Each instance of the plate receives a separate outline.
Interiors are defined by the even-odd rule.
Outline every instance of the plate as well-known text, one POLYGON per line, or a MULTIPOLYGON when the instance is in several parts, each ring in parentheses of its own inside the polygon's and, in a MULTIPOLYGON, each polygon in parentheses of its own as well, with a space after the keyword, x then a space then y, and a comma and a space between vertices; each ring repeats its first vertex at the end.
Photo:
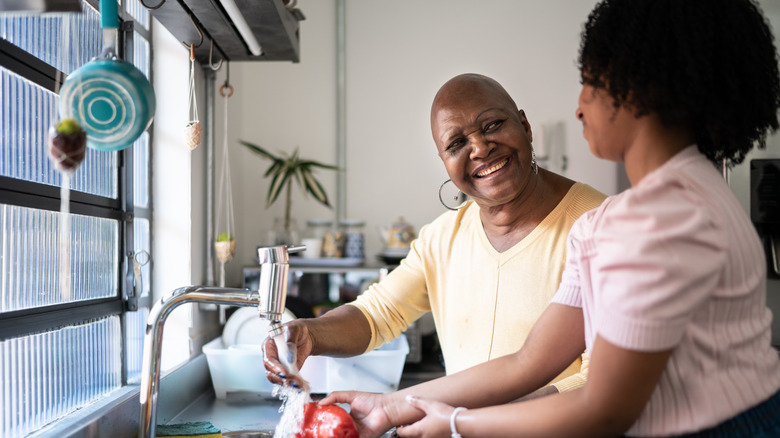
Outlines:
MULTIPOLYGON (((268 328, 270 324, 268 320, 260 318, 256 307, 242 307, 233 313, 227 321, 223 331, 223 343, 226 348, 235 345, 256 344, 261 345, 268 336, 268 328)), ((286 309, 281 318, 283 323, 288 322, 296 318, 294 314, 286 309)))
POLYGON ((289 257, 289 266, 302 266, 325 267, 353 267, 362 265, 366 259, 362 258, 315 258, 289 257))

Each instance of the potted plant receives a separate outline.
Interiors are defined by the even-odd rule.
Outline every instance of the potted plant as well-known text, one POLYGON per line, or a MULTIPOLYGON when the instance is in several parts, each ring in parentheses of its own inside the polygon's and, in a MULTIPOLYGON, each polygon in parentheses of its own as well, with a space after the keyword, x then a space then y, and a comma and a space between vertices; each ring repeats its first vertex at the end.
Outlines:
POLYGON ((271 161, 270 165, 263 176, 271 178, 271 183, 267 193, 266 208, 272 205, 279 197, 281 193, 285 191, 285 210, 283 224, 285 235, 290 234, 292 190, 293 181, 297 181, 305 195, 310 194, 320 203, 330 208, 328 197, 322 186, 314 176, 313 172, 314 168, 338 170, 337 166, 325 164, 312 160, 300 158, 297 147, 291 155, 282 152, 278 157, 259 146, 240 139, 240 143, 263 158, 271 161))

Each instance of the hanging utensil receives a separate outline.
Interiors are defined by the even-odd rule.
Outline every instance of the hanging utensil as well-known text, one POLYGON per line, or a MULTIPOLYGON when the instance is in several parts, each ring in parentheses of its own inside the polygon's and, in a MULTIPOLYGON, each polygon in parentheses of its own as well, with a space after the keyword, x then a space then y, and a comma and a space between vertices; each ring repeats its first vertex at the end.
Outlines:
POLYGON ((87 146, 93 149, 104 151, 121 150, 131 145, 149 126, 153 118, 156 106, 154 91, 147 78, 135 66, 118 58, 116 54, 116 31, 119 26, 117 0, 100 0, 101 26, 103 30, 104 46, 102 55, 81 67, 69 75, 61 89, 59 110, 61 118, 74 117, 87 133, 87 146))
POLYGON ((190 47, 189 85, 189 110, 188 112, 191 118, 189 122, 185 126, 183 133, 185 142, 190 149, 193 150, 199 146, 201 142, 201 126, 198 115, 194 76, 195 66, 195 57, 194 53, 195 45, 191 44, 190 47))
POLYGON ((229 72, 228 77, 219 91, 224 99, 224 120, 222 166, 219 184, 219 196, 217 210, 217 219, 216 228, 219 233, 215 246, 216 255, 220 262, 220 286, 224 287, 225 279, 225 264, 232 260, 235 254, 236 244, 234 233, 235 229, 230 166, 228 142, 228 99, 233 95, 233 87, 229 83, 229 72))

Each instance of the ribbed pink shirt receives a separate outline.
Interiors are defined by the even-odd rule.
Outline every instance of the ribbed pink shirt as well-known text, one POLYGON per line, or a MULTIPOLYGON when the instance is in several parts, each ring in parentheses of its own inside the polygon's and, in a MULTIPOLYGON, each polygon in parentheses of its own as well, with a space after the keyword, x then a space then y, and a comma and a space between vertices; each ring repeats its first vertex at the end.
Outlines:
POLYGON ((597 334, 614 345, 630 350, 651 352, 675 348, 664 373, 642 414, 626 434, 645 436, 679 434, 711 427, 762 402, 780 389, 780 362, 777 351, 771 347, 771 312, 766 305, 766 264, 761 243, 752 224, 722 176, 694 145, 682 151, 631 189, 607 199, 600 207, 585 214, 575 223, 569 236, 567 266, 553 302, 583 308, 587 349, 591 351, 597 334))

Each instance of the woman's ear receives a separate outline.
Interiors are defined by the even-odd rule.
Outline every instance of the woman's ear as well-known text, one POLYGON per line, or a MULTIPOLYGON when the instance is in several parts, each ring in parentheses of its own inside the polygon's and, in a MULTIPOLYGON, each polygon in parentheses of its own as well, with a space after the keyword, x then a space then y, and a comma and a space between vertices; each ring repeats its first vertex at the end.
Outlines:
POLYGON ((533 142, 533 134, 530 123, 529 122, 524 112, 524 110, 520 109, 518 109, 518 114, 520 121, 524 128, 527 136, 528 136, 529 142, 533 142))

